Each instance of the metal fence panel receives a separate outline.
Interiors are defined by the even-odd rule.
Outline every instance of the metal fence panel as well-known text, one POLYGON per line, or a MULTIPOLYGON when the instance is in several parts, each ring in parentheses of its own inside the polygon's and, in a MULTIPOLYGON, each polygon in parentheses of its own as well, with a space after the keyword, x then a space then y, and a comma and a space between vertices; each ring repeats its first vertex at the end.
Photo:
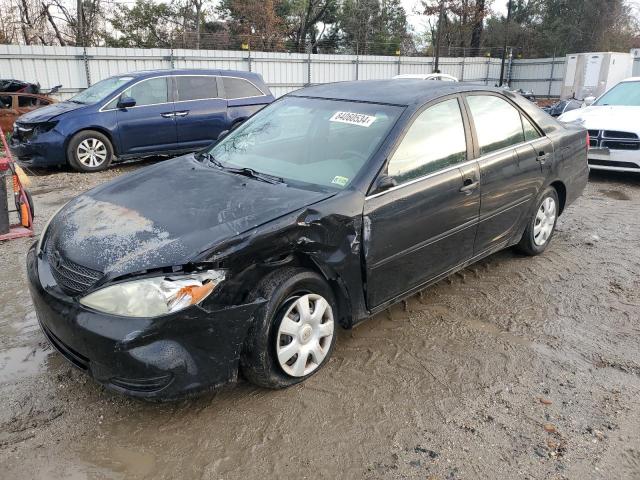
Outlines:
POLYGON ((565 57, 560 58, 532 59, 522 59, 514 60, 511 78, 511 83, 512 87, 532 91, 537 96, 559 96, 565 71, 565 57))
MULTIPOLYGON (((185 50, 92 47, 85 50, 79 47, 67 47, 0 45, 0 76, 20 79, 40 83, 44 89, 63 84, 60 98, 66 98, 89 85, 109 76, 133 71, 175 68, 192 68, 250 70, 261 74, 276 96, 280 96, 305 85, 339 81, 390 78, 398 74, 415 73, 432 73, 435 60, 431 57, 421 57, 257 52, 251 51, 185 50)), ((533 91, 536 96, 559 96, 564 73, 564 58, 555 59, 513 60, 510 71, 506 64, 505 75, 510 74, 511 87, 533 91)), ((442 57, 439 62, 440 71, 457 77, 461 80, 491 86, 498 84, 502 59, 487 57, 442 57)), ((635 73, 640 75, 640 58, 634 62, 635 73)))

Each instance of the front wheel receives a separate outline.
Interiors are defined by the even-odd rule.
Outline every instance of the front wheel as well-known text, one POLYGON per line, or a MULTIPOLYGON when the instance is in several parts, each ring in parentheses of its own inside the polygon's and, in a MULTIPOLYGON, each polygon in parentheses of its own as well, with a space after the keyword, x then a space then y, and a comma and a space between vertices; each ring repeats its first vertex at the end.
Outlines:
POLYGON ((259 308, 254 316, 254 323, 250 330, 241 360, 243 374, 248 380, 257 385, 269 388, 282 388, 301 382, 315 373, 326 363, 332 353, 336 338, 337 308, 331 289, 324 279, 311 271, 287 268, 273 273, 263 280, 252 296, 256 299, 264 297, 268 301, 259 308))
POLYGON ((107 169, 113 159, 114 153, 112 144, 106 136, 99 132, 91 130, 86 130, 78 133, 70 140, 67 150, 67 157, 70 165, 76 170, 82 172, 95 172, 107 169))
POLYGON ((548 246, 554 233, 557 220, 559 213, 559 204, 557 192, 553 187, 548 187, 543 193, 539 200, 533 215, 529 222, 517 247, 523 253, 533 256, 542 253, 548 246))

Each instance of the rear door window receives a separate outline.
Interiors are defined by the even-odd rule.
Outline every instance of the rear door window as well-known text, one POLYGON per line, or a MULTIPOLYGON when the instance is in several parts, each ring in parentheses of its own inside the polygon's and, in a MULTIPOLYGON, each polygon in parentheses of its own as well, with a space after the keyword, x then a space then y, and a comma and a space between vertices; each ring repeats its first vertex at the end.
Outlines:
POLYGON ((176 76, 177 92, 177 101, 183 101, 207 99, 211 99, 218 98, 218 94, 216 77, 212 76, 176 76))
POLYGON ((168 103, 168 88, 167 83, 168 77, 160 77, 143 81, 126 90, 123 95, 130 97, 136 100, 136 106, 145 106, 168 103))
POLYGON ((226 99, 233 99, 260 96, 265 95, 257 87, 250 82, 244 79, 232 77, 222 77, 226 99))
POLYGON ((428 108, 418 116, 410 127, 391 159, 388 166, 388 175, 394 178, 399 184, 421 177, 439 170, 465 161, 467 148, 464 126, 459 104, 457 99, 451 99, 439 103, 428 108))
POLYGON ((484 155, 520 143, 524 142, 523 126, 520 113, 517 109, 505 100, 495 96, 487 95, 468 95, 467 100, 473 119, 480 149, 480 154, 484 155))

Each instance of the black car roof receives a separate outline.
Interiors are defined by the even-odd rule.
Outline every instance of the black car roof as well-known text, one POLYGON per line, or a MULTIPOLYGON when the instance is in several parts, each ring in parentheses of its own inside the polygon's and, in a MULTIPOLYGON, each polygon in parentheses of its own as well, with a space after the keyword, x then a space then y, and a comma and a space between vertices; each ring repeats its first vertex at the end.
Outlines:
POLYGON ((304 88, 288 94, 292 96, 303 96, 389 104, 405 106, 415 104, 423 104, 433 99, 450 94, 468 91, 492 91, 500 93, 504 93, 503 89, 489 87, 461 82, 438 81, 417 79, 391 79, 389 80, 370 80, 352 81, 323 84, 304 88))

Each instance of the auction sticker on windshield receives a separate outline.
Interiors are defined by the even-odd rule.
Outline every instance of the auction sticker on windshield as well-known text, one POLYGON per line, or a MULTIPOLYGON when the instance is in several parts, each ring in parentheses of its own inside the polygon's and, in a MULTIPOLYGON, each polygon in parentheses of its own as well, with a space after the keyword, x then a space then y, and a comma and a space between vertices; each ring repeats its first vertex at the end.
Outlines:
POLYGON ((365 127, 369 127, 376 119, 376 117, 364 114, 349 112, 343 112, 339 111, 334 114, 330 119, 330 121, 350 124, 357 125, 365 127))

